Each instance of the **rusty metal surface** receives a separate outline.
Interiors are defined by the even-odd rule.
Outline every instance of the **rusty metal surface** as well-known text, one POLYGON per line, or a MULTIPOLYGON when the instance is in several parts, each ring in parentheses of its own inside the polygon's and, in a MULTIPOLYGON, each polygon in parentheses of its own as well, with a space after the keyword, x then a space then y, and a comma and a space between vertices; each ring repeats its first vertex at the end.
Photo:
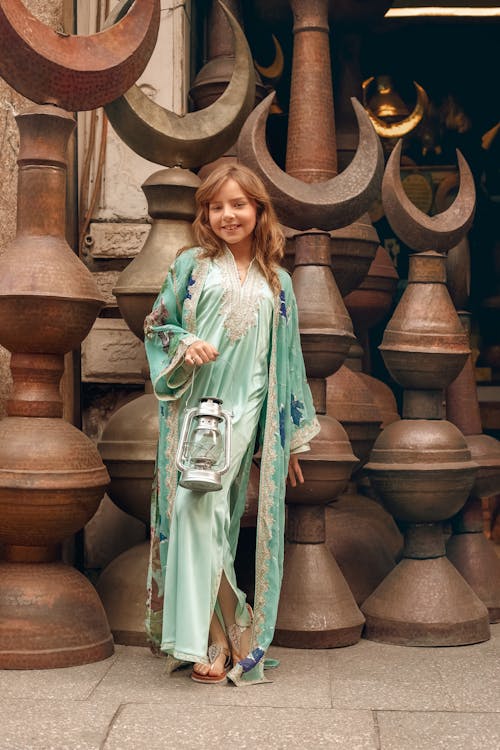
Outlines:
POLYGON ((447 543, 447 553, 449 558, 477 595, 488 608, 490 622, 500 622, 500 560, 494 550, 492 542, 484 535, 484 521, 480 498, 494 495, 500 491, 500 442, 488 435, 467 435, 466 439, 472 458, 479 465, 477 476, 469 498, 462 509, 452 520, 452 534, 447 543))
POLYGON ((463 311, 467 309, 469 301, 471 283, 470 252, 469 242, 467 236, 464 236, 456 246, 451 248, 448 252, 446 266, 447 284, 450 295, 457 311, 463 311))
POLYGON ((379 237, 370 220, 368 214, 362 214, 357 221, 345 227, 330 232, 331 244, 331 264, 335 279, 343 298, 359 286, 369 271, 379 246, 379 237))
MULTIPOLYGON (((26 417, 10 416, 0 421, 0 542, 6 545, 31 546, 54 545, 69 537, 82 527, 96 511, 109 480, 107 472, 94 445, 82 432, 62 419, 43 418, 31 419, 26 417)), ((32 374, 32 398, 37 396, 36 370, 32 374)))
POLYGON ((327 3, 323 0, 290 0, 294 19, 293 32, 293 65, 290 92, 286 158, 286 174, 308 183, 323 182, 337 175, 337 151, 332 79, 330 60, 330 47, 327 3))
POLYGON ((402 185, 400 173, 400 161, 402 145, 400 140, 388 160, 382 183, 382 198, 386 217, 396 235, 412 249, 422 251, 429 250, 446 251, 457 245, 462 239, 472 224, 475 210, 475 193, 474 178, 466 161, 458 150, 457 155, 460 177, 459 191, 454 201, 446 211, 433 216, 428 216, 417 208, 406 195, 402 185))
POLYGON ((366 382, 381 416, 382 422, 382 428, 386 428, 390 424, 400 419, 396 399, 393 392, 389 386, 383 382, 365 373, 361 372, 357 374, 366 382))
POLYGON ((313 642, 316 648, 333 648, 351 645, 359 641, 364 623, 364 619, 338 566, 325 544, 290 544, 285 546, 286 565, 284 570, 280 602, 274 640, 275 644, 295 648, 310 648, 313 642))
POLYGON ((280 220, 286 225, 299 230, 305 230, 313 227, 329 231, 352 223, 368 210, 379 193, 383 169, 383 158, 381 145, 365 110, 357 100, 352 100, 359 128, 359 146, 353 161, 341 174, 323 182, 305 183, 280 169, 268 151, 265 134, 267 118, 274 96, 270 94, 255 109, 245 123, 238 140, 238 159, 258 173, 271 195, 280 220))
POLYGON ((140 252, 119 276, 113 292, 117 299, 120 311, 128 326, 138 338, 143 339, 144 319, 150 312, 172 262, 175 258, 179 248, 190 246, 194 243, 192 225, 195 215, 195 192, 200 183, 200 179, 190 171, 177 167, 156 171, 142 185, 148 204, 148 212, 153 221, 151 230, 140 252))
POLYGON ((145 394, 124 405, 113 414, 107 423, 98 444, 98 449, 110 475, 111 482, 107 493, 115 504, 125 512, 141 520, 145 525, 149 527, 151 492, 157 448, 159 426, 158 419, 158 402, 149 383, 145 394))
MULTIPOLYGON (((113 27, 91 36, 69 35, 56 32, 33 16, 20 0, 0 0, 0 38, 2 42, 2 52, 0 56, 0 74, 12 87, 31 100, 40 104, 52 103, 70 111, 94 109, 115 99, 132 86, 144 70, 155 46, 160 20, 160 0, 136 0, 123 19, 113 27)), ((125 5, 130 6, 130 0, 125 0, 125 5)))
POLYGON ((482 526, 482 511, 479 500, 470 500, 464 510, 466 516, 476 510, 477 522, 475 529, 470 522, 460 523, 460 529, 454 525, 454 532, 447 543, 446 549, 448 558, 464 578, 475 593, 488 609, 490 623, 500 622, 500 560, 495 552, 492 542, 485 537, 482 526), (480 520, 481 526, 477 529, 480 520))
POLYGON ((355 330, 358 335, 360 331, 364 331, 380 323, 390 310, 399 279, 399 277, 393 262, 385 248, 379 245, 375 256, 366 275, 356 289, 344 297, 344 302, 353 322, 355 330))
POLYGON ((346 431, 337 420, 325 415, 318 415, 322 431, 310 442, 311 450, 301 457, 301 465, 305 481, 304 485, 293 487, 288 483, 286 490, 286 500, 289 505, 316 505, 323 506, 345 490, 353 468, 359 462, 352 450, 346 431))
POLYGON ((445 520, 458 512, 465 502, 473 486, 477 469, 463 436, 455 426, 446 420, 404 419, 392 423, 383 430, 375 444, 365 468, 376 491, 382 498, 387 509, 398 519, 415 523, 445 520))
POLYGON ((477 393, 476 383, 473 363, 470 355, 469 355, 463 368, 457 376, 449 385, 446 391, 446 410, 447 418, 456 425, 461 430, 464 435, 479 435, 482 431, 482 425, 477 393))
POLYGON ((113 642, 99 597, 91 583, 75 569, 60 563, 30 565, 0 562, 0 607, 2 614, 0 621, 0 669, 35 669, 58 668, 81 665, 101 660, 113 655, 113 642))
POLYGON ((72 115, 50 105, 32 107, 17 117, 20 135, 18 186, 18 232, 16 237, 7 247, 0 260, 0 343, 12 352, 62 354, 78 347, 81 341, 88 333, 104 301, 90 272, 72 251, 65 238, 66 160, 66 145, 74 126, 72 115), (19 327, 25 332, 19 337, 19 327))
POLYGON ((477 435, 466 435, 466 442, 471 454, 472 459, 479 466, 473 490, 473 494, 477 497, 482 498, 494 495, 500 493, 500 444, 498 440, 488 435, 479 434, 477 435))
POLYGON ((17 117, 20 132, 17 233, 0 260, 0 342, 12 351, 13 392, 8 404, 8 416, 0 422, 0 541, 2 561, 0 565, 0 668, 47 668, 77 665, 106 658, 113 652, 113 644, 105 614, 95 590, 82 574, 58 563, 62 541, 83 527, 96 511, 110 478, 92 441, 62 417, 59 379, 63 369, 63 354, 78 347, 89 330, 103 302, 92 275, 72 251, 65 239, 66 147, 74 125, 72 116, 53 105, 38 105, 17 117))
POLYGON ((445 255, 431 251, 410 256, 410 266, 408 284, 392 317, 386 327, 380 349, 386 365, 393 378, 405 388, 422 389, 443 389, 459 375, 470 353, 469 339, 461 324, 450 298, 445 282, 445 255))
POLYGON ((402 536, 393 519, 382 507, 379 503, 367 497, 357 494, 351 489, 326 508, 326 537, 328 546, 346 579, 358 605, 362 604, 394 567, 402 553, 402 536))
MULTIPOLYGON (((207 33, 205 63, 196 75, 189 91, 189 98, 193 103, 193 110, 201 110, 211 105, 223 94, 229 83, 233 72, 235 62, 233 36, 231 27, 225 13, 222 3, 217 0, 210 0, 210 7, 206 24, 207 33)), ((240 0, 225 0, 224 5, 244 29, 243 16, 240 0)), ((267 93, 267 89, 263 85, 257 70, 255 70, 256 96, 256 101, 261 101, 267 93)))
POLYGON ((354 453, 359 460, 361 465, 365 463, 376 439, 380 433, 382 418, 364 379, 344 365, 327 379, 327 413, 339 421, 346 431, 354 453))
POLYGON ((445 556, 425 560, 403 559, 361 607, 366 618, 365 637, 372 640, 399 645, 429 647, 473 644, 490 639, 488 612, 484 605, 445 556))
POLYGON ((150 551, 149 541, 145 541, 125 551, 112 561, 100 575, 96 585, 96 589, 106 612, 115 643, 124 645, 150 647, 145 629, 144 606, 144 589, 147 575, 150 551))
MULTIPOLYGON (((198 167, 219 157, 235 142, 241 127, 253 106, 255 98, 255 81, 253 59, 241 27, 229 11, 225 11, 235 39, 235 63, 230 83, 221 97, 206 109, 180 116, 162 107, 151 99, 137 86, 132 86, 125 94, 106 106, 106 113, 116 132, 127 145, 143 157, 155 163, 167 166, 198 167)), ((113 21, 115 17, 114 11, 108 20, 113 21)))

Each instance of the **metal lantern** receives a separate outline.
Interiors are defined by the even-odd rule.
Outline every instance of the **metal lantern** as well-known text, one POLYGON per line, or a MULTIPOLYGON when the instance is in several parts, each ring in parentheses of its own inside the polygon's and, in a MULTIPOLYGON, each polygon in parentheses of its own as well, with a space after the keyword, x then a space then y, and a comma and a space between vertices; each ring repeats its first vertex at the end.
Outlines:
POLYGON ((184 488, 199 492, 217 491, 222 488, 221 477, 229 468, 231 451, 231 414, 222 409, 222 400, 210 397, 200 398, 198 407, 186 410, 180 437, 176 459, 177 468, 181 471, 181 477, 179 483, 184 488), (224 422, 224 430, 222 435, 220 428, 224 422))

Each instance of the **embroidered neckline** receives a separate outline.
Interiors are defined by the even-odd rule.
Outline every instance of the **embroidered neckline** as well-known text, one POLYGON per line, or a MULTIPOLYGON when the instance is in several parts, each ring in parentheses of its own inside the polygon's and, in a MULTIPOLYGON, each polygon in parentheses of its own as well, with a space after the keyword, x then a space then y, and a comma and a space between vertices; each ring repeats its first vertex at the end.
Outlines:
POLYGON ((266 281, 253 258, 249 266, 245 279, 241 284, 234 256, 226 246, 223 253, 214 260, 221 272, 223 292, 220 313, 223 317, 223 324, 230 342, 233 343, 244 336, 250 328, 256 325, 256 312, 265 291, 266 281))

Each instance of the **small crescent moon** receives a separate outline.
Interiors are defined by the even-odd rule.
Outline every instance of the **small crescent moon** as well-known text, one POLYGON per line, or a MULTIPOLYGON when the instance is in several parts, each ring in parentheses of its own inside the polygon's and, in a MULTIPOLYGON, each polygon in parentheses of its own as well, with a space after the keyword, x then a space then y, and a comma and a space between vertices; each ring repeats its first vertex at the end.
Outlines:
POLYGON ((262 66, 255 62, 255 67, 262 77, 268 80, 278 80, 282 75, 284 67, 284 57, 281 45, 275 35, 273 33, 272 36, 275 48, 275 58, 271 65, 267 67, 262 66))
POLYGON ((351 99, 359 127, 359 145, 353 160, 341 174, 327 181, 315 183, 306 183, 289 175, 278 167, 268 151, 266 140, 266 121, 275 93, 271 93, 253 111, 243 127, 238 143, 238 159, 256 171, 264 182, 273 200, 275 208, 282 223, 297 230, 315 228, 327 231, 346 226, 352 223, 368 210, 379 193, 383 170, 383 156, 380 141, 364 108, 355 98, 351 99))
POLYGON ((255 79, 253 59, 244 34, 235 18, 224 5, 220 3, 233 32, 235 44, 235 64, 231 79, 223 94, 206 109, 180 116, 160 106, 142 92, 138 86, 134 86, 118 99, 106 106, 106 113, 113 127, 121 139, 138 154, 152 162, 166 166, 198 167, 216 159, 235 143, 242 125, 251 110, 255 100, 255 79))
POLYGON ((382 199, 386 216, 396 235, 412 249, 420 251, 429 250, 446 251, 458 244, 472 224, 475 208, 475 191, 474 180, 470 169, 461 152, 457 150, 460 181, 459 191, 454 201, 446 211, 433 216, 427 215, 414 206, 403 189, 400 172, 400 161, 402 141, 399 141, 388 160, 382 184, 382 199))
POLYGON ((419 123, 422 119, 428 106, 428 96, 424 89, 414 81, 414 85, 417 91, 417 100, 414 109, 410 115, 405 119, 395 123, 389 124, 378 118, 367 106, 366 109, 374 127, 377 133, 380 137, 393 139, 403 137, 413 130, 419 123))
POLYGON ((20 0, 0 0, 0 37, 2 41, 2 51, 0 55, 0 75, 22 95, 39 104, 51 103, 69 111, 80 111, 94 109, 118 97, 134 83, 144 70, 156 43, 160 18, 160 0, 136 0, 122 21, 113 27, 89 36, 60 34, 34 17, 20 0))

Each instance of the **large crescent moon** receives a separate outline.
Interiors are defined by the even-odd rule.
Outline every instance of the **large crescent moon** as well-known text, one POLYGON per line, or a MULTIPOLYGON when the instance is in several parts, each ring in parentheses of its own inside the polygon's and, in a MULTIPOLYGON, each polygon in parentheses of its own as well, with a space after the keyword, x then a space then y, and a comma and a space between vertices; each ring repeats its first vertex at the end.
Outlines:
POLYGON ((379 194, 383 170, 383 154, 379 139, 363 106, 355 98, 351 99, 359 127, 359 145, 353 160, 345 170, 337 176, 327 181, 315 183, 306 183, 289 175, 278 167, 268 151, 266 140, 266 123, 274 92, 257 106, 245 123, 238 141, 238 159, 256 172, 264 182, 271 196, 278 215, 282 223, 297 230, 315 228, 327 231, 346 226, 352 223, 368 210, 379 194))
POLYGON ((113 127, 122 140, 141 156, 153 162, 167 167, 180 166, 187 168, 198 167, 216 159, 235 143, 242 125, 251 110, 255 100, 255 76, 252 56, 243 32, 237 21, 225 6, 221 3, 233 33, 235 45, 235 64, 230 82, 223 94, 206 109, 180 116, 160 106, 142 92, 138 86, 134 86, 118 99, 106 106, 106 113, 113 127))
POLYGON ((386 138, 399 138, 403 137, 413 130, 421 121, 428 105, 428 97, 424 89, 415 81, 413 82, 417 92, 417 100, 414 108, 411 114, 405 119, 395 123, 389 124, 378 118, 367 106, 366 109, 377 134, 381 137, 386 138))
POLYGON ((160 0, 135 0, 132 7, 121 21, 113 27, 89 36, 60 34, 34 17, 20 0, 0 0, 0 36, 2 47, 0 58, 0 74, 13 88, 37 104, 51 103, 69 111, 94 109, 118 97, 134 83, 144 70, 156 43, 160 18, 160 0))
POLYGON ((446 251, 458 244, 472 224, 475 208, 475 190, 474 181, 470 168, 461 153, 457 150, 460 181, 459 191, 454 201, 447 210, 433 216, 428 216, 417 208, 407 196, 402 185, 400 171, 400 160, 402 141, 399 141, 388 160, 382 184, 382 200, 386 216, 396 235, 411 248, 418 251, 431 250, 446 251))
POLYGON ((255 67, 262 77, 268 80, 278 80, 282 75, 284 68, 284 57, 282 48, 276 36, 272 33, 272 37, 275 49, 275 57, 271 65, 264 67, 255 62, 255 67))

